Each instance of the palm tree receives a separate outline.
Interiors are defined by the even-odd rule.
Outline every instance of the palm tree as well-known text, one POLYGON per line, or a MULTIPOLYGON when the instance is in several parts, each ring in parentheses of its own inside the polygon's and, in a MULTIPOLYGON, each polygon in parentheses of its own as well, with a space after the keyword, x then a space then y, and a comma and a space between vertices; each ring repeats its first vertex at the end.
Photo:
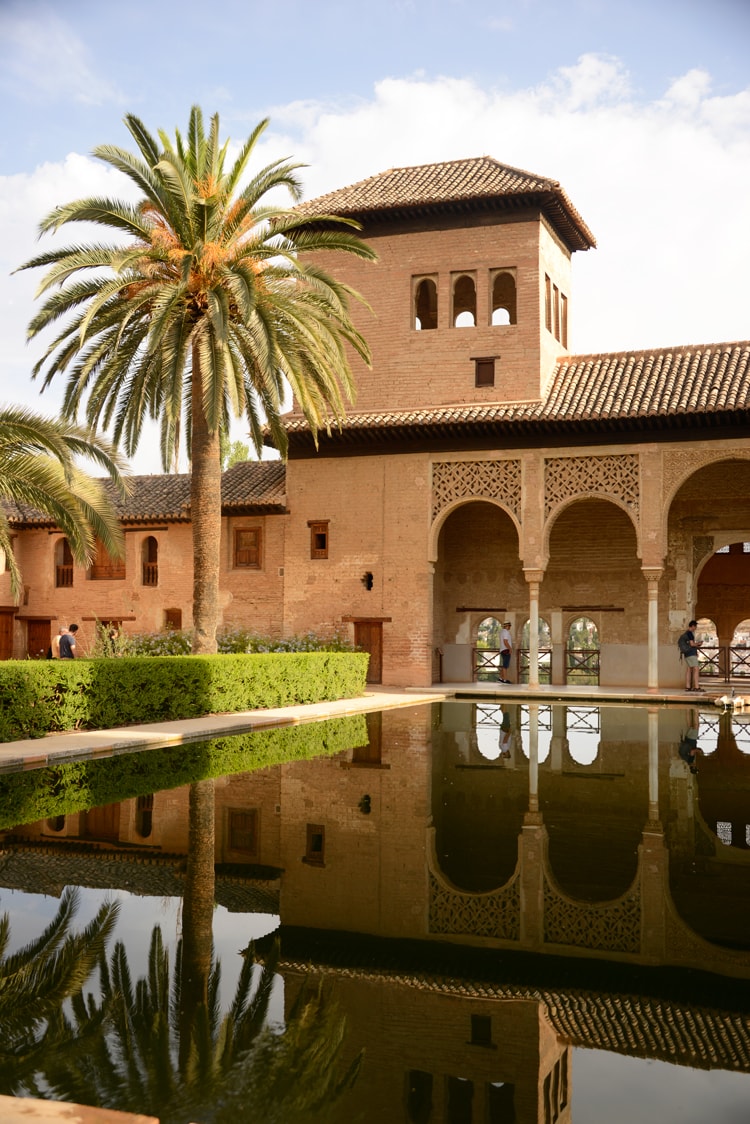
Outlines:
POLYGON ((96 538, 100 539, 113 558, 123 554, 123 536, 111 495, 105 488, 102 480, 91 477, 76 464, 81 455, 103 467, 121 490, 125 487, 121 475, 122 461, 109 445, 90 431, 68 421, 47 419, 21 407, 0 408, 0 549, 4 554, 11 578, 11 588, 14 598, 20 593, 21 574, 11 547, 11 534, 8 516, 13 504, 26 505, 49 516, 66 535, 74 558, 82 566, 91 562, 96 538))
POLYGON ((176 130, 174 142, 161 130, 158 142, 134 115, 124 117, 140 155, 112 146, 98 146, 93 155, 130 178, 141 194, 136 203, 93 197, 55 208, 41 223, 42 234, 72 222, 95 223, 126 238, 118 244, 74 245, 37 256, 19 268, 49 267, 38 292, 47 296, 27 331, 31 338, 63 317, 63 326, 34 369, 46 388, 57 375, 67 375, 64 416, 76 417, 85 397, 88 423, 103 423, 130 456, 135 452, 146 417, 160 419, 162 464, 168 469, 183 438, 192 464, 191 507, 194 572, 194 652, 216 651, 221 519, 221 432, 229 433, 230 416, 246 417, 255 449, 262 448, 264 417, 274 446, 284 455, 287 441, 280 419, 286 378, 313 431, 341 420, 354 391, 347 346, 369 363, 368 347, 350 318, 349 301, 356 293, 320 268, 317 251, 337 251, 374 259, 374 253, 349 228, 358 224, 327 215, 312 217, 278 206, 267 197, 281 188, 296 202, 301 194, 296 165, 278 160, 246 179, 247 165, 269 121, 261 120, 226 171, 227 142, 220 144, 218 114, 206 134, 201 109, 193 106, 186 137, 176 130))
POLYGON ((53 1056, 63 1069, 70 1068, 71 1059, 89 1048, 99 1032, 107 1008, 104 1004, 90 1015, 84 1035, 81 1027, 72 1028, 64 1012, 64 1002, 72 997, 75 1007, 83 1003, 82 988, 104 955, 106 942, 114 927, 119 909, 117 903, 104 903, 91 922, 78 934, 71 930, 78 903, 76 890, 65 889, 57 913, 40 936, 15 953, 9 953, 10 927, 7 913, 0 920, 0 1093, 12 1095, 40 1095, 36 1076, 53 1056))
POLYGON ((348 1062, 345 1058, 345 1023, 334 1001, 319 989, 303 985, 287 1017, 283 1033, 269 1025, 268 1014, 280 951, 276 941, 261 963, 256 960, 252 943, 245 951, 232 1004, 222 1016, 220 1002, 221 964, 212 957, 208 989, 188 1027, 182 1017, 185 963, 183 943, 178 944, 173 972, 158 924, 152 931, 147 974, 134 984, 124 946, 118 941, 109 960, 100 959, 101 1002, 74 1003, 70 1028, 88 1044, 71 1066, 69 1056, 50 1054, 39 1070, 40 1086, 56 1099, 157 1116, 165 1124, 186 1124, 190 1121, 224 1124, 239 1120, 303 1124, 313 1118, 323 1124, 332 1108, 356 1080, 362 1061, 361 1053, 348 1062))

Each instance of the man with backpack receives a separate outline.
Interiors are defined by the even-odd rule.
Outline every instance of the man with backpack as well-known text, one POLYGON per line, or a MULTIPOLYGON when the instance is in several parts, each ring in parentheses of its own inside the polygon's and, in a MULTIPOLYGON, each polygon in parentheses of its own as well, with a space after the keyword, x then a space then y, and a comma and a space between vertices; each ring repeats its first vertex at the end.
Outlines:
POLYGON ((694 630, 697 626, 697 620, 691 620, 686 631, 680 636, 678 643, 681 659, 685 659, 686 667, 686 692, 701 692, 704 690, 699 685, 699 662, 697 654, 697 650, 700 646, 696 640, 694 630))

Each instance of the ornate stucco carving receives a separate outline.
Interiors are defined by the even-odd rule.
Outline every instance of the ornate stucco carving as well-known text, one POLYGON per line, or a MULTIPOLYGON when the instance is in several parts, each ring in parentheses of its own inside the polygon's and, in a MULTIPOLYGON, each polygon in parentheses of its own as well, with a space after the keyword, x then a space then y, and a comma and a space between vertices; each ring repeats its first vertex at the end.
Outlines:
POLYGON ((728 459, 750 459, 750 449, 737 448, 731 451, 711 449, 701 451, 694 449, 665 449, 663 455, 663 496, 665 500, 673 494, 677 486, 682 484, 702 467, 728 459))
POLYGON ((692 573, 695 574, 702 561, 714 552, 714 540, 712 536, 703 536, 694 535, 692 542, 692 573))
POLYGON ((545 518, 563 502, 576 496, 598 494, 612 497, 623 503, 637 518, 640 506, 640 490, 639 459, 637 454, 624 454, 584 457, 569 457, 545 459, 545 518))
POLYGON ((521 511, 521 461, 508 459, 487 461, 434 462, 432 477, 432 516, 433 520, 449 505, 460 499, 489 499, 501 501, 520 521, 521 511))

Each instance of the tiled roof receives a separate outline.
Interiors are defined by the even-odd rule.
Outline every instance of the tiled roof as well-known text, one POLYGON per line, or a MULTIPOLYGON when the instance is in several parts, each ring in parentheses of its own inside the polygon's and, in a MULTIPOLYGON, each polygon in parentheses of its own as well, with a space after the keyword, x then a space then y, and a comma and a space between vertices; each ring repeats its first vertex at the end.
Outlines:
MULTIPOLYGON (((734 343, 569 357, 556 366, 546 397, 542 400, 481 404, 466 404, 422 409, 348 414, 340 430, 318 435, 321 445, 357 440, 380 439, 386 434, 472 433, 481 430, 512 434, 546 433, 560 427, 592 430, 662 428, 666 426, 750 422, 750 341, 734 343)), ((286 431, 300 446, 310 439, 305 419, 295 413, 284 420, 286 431)))
MULTIPOLYGON (((106 482, 112 493, 115 506, 122 521, 127 524, 153 521, 188 522, 190 518, 190 474, 159 474, 127 477, 131 490, 129 495, 123 498, 106 482)), ((235 465, 222 475, 222 511, 226 513, 255 511, 278 512, 285 510, 285 466, 281 460, 259 462, 249 461, 235 465)), ((5 503, 5 509, 12 524, 52 525, 49 517, 26 505, 5 503)))
POLYGON ((301 204, 296 209, 304 214, 316 215, 325 214, 371 218, 408 212, 423 212, 427 209, 494 205, 506 209, 537 204, 542 208, 572 249, 587 249, 596 245, 594 236, 557 181, 500 163, 491 156, 392 169, 301 204))

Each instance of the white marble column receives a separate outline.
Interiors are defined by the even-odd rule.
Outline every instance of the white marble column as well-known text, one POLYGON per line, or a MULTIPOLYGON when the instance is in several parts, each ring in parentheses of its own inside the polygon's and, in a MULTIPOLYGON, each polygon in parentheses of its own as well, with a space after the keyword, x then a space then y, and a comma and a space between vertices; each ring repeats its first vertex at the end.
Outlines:
POLYGON ((539 688, 539 593, 540 585, 544 572, 537 570, 525 570, 525 576, 529 589, 529 687, 539 688))
POLYGON ((644 567, 642 571, 647 582, 648 611, 647 685, 649 690, 657 690, 659 685, 658 664, 659 639, 658 634, 658 584, 663 572, 662 568, 648 568, 644 567))

